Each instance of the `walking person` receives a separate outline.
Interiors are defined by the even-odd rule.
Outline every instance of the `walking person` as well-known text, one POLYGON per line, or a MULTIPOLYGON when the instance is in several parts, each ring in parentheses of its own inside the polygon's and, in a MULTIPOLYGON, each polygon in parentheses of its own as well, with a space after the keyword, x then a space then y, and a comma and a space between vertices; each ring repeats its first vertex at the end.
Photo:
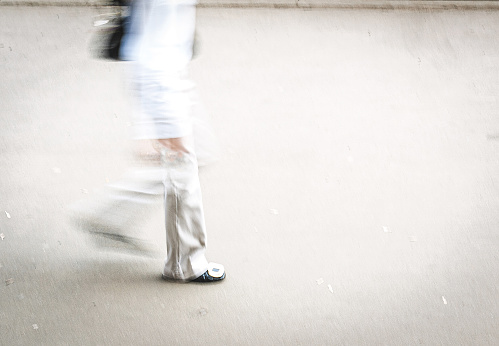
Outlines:
POLYGON ((107 191, 89 205, 79 209, 79 225, 95 234, 129 244, 140 250, 146 250, 147 244, 135 235, 150 206, 157 201, 158 196, 162 196, 164 205, 167 251, 162 275, 164 279, 191 282, 213 282, 225 279, 225 271, 222 265, 208 262, 205 256, 206 246, 206 230, 198 172, 198 163, 195 151, 193 131, 194 84, 188 79, 187 67, 192 57, 195 31, 196 0, 132 0, 130 19, 122 43, 122 59, 132 61, 131 80, 137 98, 138 108, 133 120, 133 136, 138 148, 137 153, 143 166, 132 169, 122 180, 108 186, 107 191))

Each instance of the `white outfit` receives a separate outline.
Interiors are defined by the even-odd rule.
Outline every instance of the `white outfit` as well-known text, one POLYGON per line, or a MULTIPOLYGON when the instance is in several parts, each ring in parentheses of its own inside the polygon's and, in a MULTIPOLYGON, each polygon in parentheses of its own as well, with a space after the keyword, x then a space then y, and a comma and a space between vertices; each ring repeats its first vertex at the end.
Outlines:
POLYGON ((159 194, 164 196, 167 240, 167 254, 163 273, 165 277, 182 280, 190 280, 203 274, 208 268, 208 263, 205 257, 206 234, 198 174, 198 165, 192 143, 187 142, 192 133, 193 84, 187 77, 187 67, 191 59, 195 27, 195 1, 165 0, 134 0, 131 9, 131 20, 122 44, 122 58, 133 61, 132 80, 138 96, 140 110, 134 119, 134 139, 154 139, 183 138, 189 153, 174 153, 164 149, 162 153, 162 164, 158 166, 138 168, 128 173, 123 180, 109 185, 110 191, 107 195, 99 214, 94 216, 98 224, 106 224, 128 236, 132 235, 136 224, 140 224, 141 207, 154 203, 159 194))
POLYGON ((196 10, 195 6, 196 2, 192 0, 133 0, 131 10, 130 23, 123 41, 122 56, 123 60, 130 60, 135 62, 132 74, 133 82, 139 96, 140 110, 134 120, 134 139, 180 138, 191 134, 192 126, 189 120, 189 114, 191 107, 190 92, 195 85, 188 79, 187 68, 192 56, 192 51, 194 40, 196 10))

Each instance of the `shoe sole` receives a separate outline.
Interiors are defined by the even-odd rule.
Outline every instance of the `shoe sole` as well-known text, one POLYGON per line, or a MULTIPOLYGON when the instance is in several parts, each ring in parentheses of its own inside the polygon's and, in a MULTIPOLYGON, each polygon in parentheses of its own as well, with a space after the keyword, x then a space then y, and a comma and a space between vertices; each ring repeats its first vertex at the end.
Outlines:
POLYGON ((176 279, 166 276, 163 273, 162 275, 162 279, 169 282, 184 283, 217 283, 222 281, 226 278, 226 274, 225 273, 219 278, 214 279, 216 280, 197 281, 195 280, 199 279, 199 277, 195 279, 190 280, 186 280, 176 279))

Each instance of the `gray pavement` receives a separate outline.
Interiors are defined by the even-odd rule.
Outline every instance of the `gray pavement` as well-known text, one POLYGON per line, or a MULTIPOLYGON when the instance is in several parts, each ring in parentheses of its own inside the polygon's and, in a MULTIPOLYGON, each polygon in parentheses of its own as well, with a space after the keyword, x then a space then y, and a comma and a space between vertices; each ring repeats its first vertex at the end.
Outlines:
MULTIPOLYGON (((44 8, 4 7, 0 8, 0 198, 0 345, 325 345, 499 345, 499 213, 499 116, 498 111, 499 11, 433 11, 201 9, 198 17, 203 52, 191 69, 224 149, 220 162, 201 171, 209 238, 208 259, 225 264, 229 276, 223 283, 211 286, 167 283, 160 279, 162 260, 98 251, 86 237, 73 231, 65 219, 66 206, 120 176, 127 165, 129 119, 132 103, 126 81, 127 64, 96 61, 87 54, 93 16, 103 9, 58 7, 44 8)), ((146 226, 162 242, 161 213, 146 226)))

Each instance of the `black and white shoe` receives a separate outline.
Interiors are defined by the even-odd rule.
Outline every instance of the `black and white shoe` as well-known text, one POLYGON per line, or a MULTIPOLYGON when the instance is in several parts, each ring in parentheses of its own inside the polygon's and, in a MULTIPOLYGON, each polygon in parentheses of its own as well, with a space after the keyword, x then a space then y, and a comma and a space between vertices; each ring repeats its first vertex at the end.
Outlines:
MULTIPOLYGON (((214 282, 218 282, 225 279, 226 275, 225 273, 224 266, 220 264, 214 263, 209 263, 207 271, 198 277, 194 279, 186 281, 185 282, 208 283, 214 282)), ((163 279, 170 281, 179 281, 164 275, 163 273, 163 279)))
POLYGON ((204 283, 221 281, 221 280, 225 279, 226 276, 225 271, 223 265, 215 263, 209 263, 209 267, 207 271, 197 278, 190 281, 195 282, 204 283))

